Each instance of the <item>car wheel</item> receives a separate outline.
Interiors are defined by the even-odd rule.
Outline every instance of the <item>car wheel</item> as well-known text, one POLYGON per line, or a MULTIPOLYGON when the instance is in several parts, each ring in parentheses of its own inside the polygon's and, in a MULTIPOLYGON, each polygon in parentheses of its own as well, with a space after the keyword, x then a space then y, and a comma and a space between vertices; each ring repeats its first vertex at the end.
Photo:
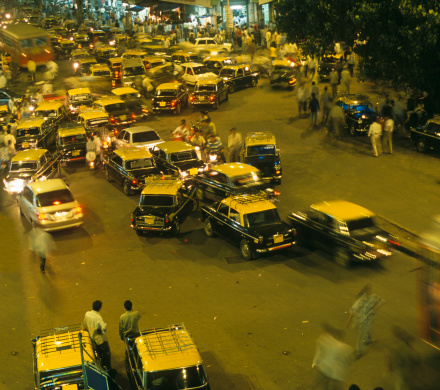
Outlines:
POLYGON ((241 256, 246 260, 250 260, 254 258, 254 253, 248 241, 244 239, 240 242, 240 248, 241 256))
POLYGON ((346 249, 338 247, 339 248, 336 248, 334 256, 336 263, 342 266, 347 268, 351 265, 350 258, 348 251, 346 249))
POLYGON ((176 219, 173 224, 172 230, 172 234, 173 233, 175 237, 179 237, 180 233, 180 223, 178 219, 176 219))
POLYGON ((131 184, 129 180, 124 180, 123 183, 123 190, 124 194, 128 196, 131 195, 131 187, 130 189, 131 185, 129 184, 131 184))
POLYGON ((112 182, 113 180, 110 175, 109 172, 108 168, 106 166, 105 171, 105 175, 106 179, 108 182, 112 182))
POLYGON ((218 99, 216 99, 214 104, 213 107, 214 109, 218 109, 219 107, 219 103, 218 99))
POLYGON ((229 84, 228 89, 228 94, 229 92, 231 94, 235 92, 235 88, 236 89, 234 84, 229 84))
POLYGON ((251 84, 252 87, 256 87, 257 85, 257 80, 256 79, 252 79, 251 84))
POLYGON ((143 235, 144 232, 142 230, 138 229, 135 230, 137 235, 138 236, 142 237, 144 234, 143 235))
POLYGON ((206 218, 204 222, 204 231, 206 235, 206 236, 211 237, 215 236, 214 235, 214 233, 211 222, 209 218, 206 218))
POLYGON ((196 191, 196 197, 201 203, 204 199, 204 193, 203 189, 199 188, 196 191))
POLYGON ((417 149, 420 153, 424 153, 426 150, 426 145, 425 140, 424 138, 420 138, 417 142, 417 149))
POLYGON ((192 199, 193 203, 193 206, 191 210, 193 213, 197 211, 199 207, 199 203, 197 199, 192 199))

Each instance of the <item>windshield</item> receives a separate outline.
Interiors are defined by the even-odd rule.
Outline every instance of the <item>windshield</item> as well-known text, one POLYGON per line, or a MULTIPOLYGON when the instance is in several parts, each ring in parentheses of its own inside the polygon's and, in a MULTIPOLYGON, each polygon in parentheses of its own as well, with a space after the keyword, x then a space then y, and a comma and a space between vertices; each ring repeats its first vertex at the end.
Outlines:
POLYGON ((126 168, 129 170, 140 169, 152 167, 154 166, 154 164, 153 160, 149 158, 144 158, 146 159, 142 159, 126 161, 126 168))
POLYGON ((233 69, 226 68, 226 69, 224 68, 220 70, 220 74, 218 75, 223 76, 231 76, 231 77, 235 76, 235 70, 233 69))
POLYGON ((80 134, 76 135, 63 137, 60 138, 60 144, 63 145, 72 144, 77 143, 86 142, 86 138, 87 139, 85 134, 80 134))
POLYGON ((99 126, 103 125, 108 124, 108 118, 97 118, 99 119, 88 120, 86 123, 88 127, 99 126))
POLYGON ((198 389, 208 384, 205 372, 202 365, 191 367, 153 372, 147 373, 147 379, 146 388, 152 390, 179 390, 196 388, 198 389))
POLYGON ((18 138, 21 137, 26 137, 30 136, 39 135, 41 134, 40 128, 36 127, 29 127, 31 128, 23 129, 19 129, 16 134, 18 138))
POLYGON ((143 206, 164 207, 169 207, 174 205, 174 196, 170 195, 164 195, 160 194, 162 195, 142 195, 140 201, 140 205, 143 206))
MULTIPOLYGON (((194 74, 196 75, 205 74, 203 73, 207 73, 210 71, 204 66, 199 66, 201 67, 196 67, 192 68, 194 74)), ((189 75, 190 73, 189 74, 190 71, 188 70, 189 75)))
POLYGON ((40 373, 40 387, 49 390, 55 390, 63 387, 69 384, 76 387, 78 385, 79 390, 83 388, 83 382, 82 378, 83 376, 83 372, 80 366, 76 366, 72 367, 66 368, 59 370, 54 370, 44 371, 40 373))
POLYGON ((248 156, 267 155, 274 155, 276 152, 275 145, 269 145, 271 144, 267 145, 261 145, 249 146, 247 149, 247 154, 248 156))
POLYGON ((172 97, 176 96, 177 92, 177 91, 173 89, 174 90, 164 90, 158 89, 160 90, 156 90, 156 96, 167 97, 172 97))
POLYGON ((38 168, 37 161, 19 161, 15 162, 15 161, 11 163, 10 172, 14 171, 33 170, 37 170, 38 168))
POLYGON ((259 183, 261 180, 261 173, 259 172, 253 172, 246 175, 239 176, 232 178, 234 186, 237 187, 247 186, 259 183))
POLYGON ((215 84, 197 85, 196 83, 196 89, 195 87, 196 92, 215 92, 216 90, 216 86, 215 84))
POLYGON ((116 111, 121 111, 126 110, 126 108, 125 103, 115 103, 111 104, 104 106, 105 111, 109 113, 116 111))
POLYGON ((374 232, 378 229, 374 222, 374 219, 371 217, 367 217, 363 218, 354 220, 346 221, 346 224, 349 232, 351 236, 355 237, 357 236, 361 236, 367 233, 374 232))
POLYGON ((87 93, 86 94, 82 94, 72 95, 70 97, 71 100, 77 100, 81 101, 88 100, 92 99, 92 95, 87 93))
POLYGON ((123 71, 123 76, 130 76, 143 75, 144 73, 144 69, 146 69, 142 66, 138 66, 140 67, 136 67, 124 68, 123 71))
POLYGON ((292 68, 287 66, 275 66, 273 70, 273 73, 277 73, 292 72, 292 68))
POLYGON ((157 141, 161 139, 155 131, 144 131, 146 132, 134 133, 133 132, 132 138, 133 136, 133 141, 134 143, 139 142, 148 142, 157 141))
POLYGON ((44 193, 37 195, 36 200, 37 207, 45 207, 73 202, 74 202, 74 197, 68 189, 63 189, 44 193))
POLYGON ((43 118, 50 117, 55 118, 57 115, 57 111, 55 110, 37 110, 35 114, 37 118, 43 118))
POLYGON ((111 74, 110 71, 104 70, 100 70, 98 71, 94 71, 92 72, 92 76, 105 76, 110 77, 111 74))
POLYGON ((184 161, 193 160, 197 159, 197 155, 195 151, 196 150, 187 150, 189 151, 184 151, 170 154, 170 158, 172 162, 179 162, 184 161))
POLYGON ((243 218, 244 220, 245 227, 257 227, 261 226, 274 224, 281 223, 281 220, 278 213, 277 209, 270 209, 253 213, 245 214, 243 218))

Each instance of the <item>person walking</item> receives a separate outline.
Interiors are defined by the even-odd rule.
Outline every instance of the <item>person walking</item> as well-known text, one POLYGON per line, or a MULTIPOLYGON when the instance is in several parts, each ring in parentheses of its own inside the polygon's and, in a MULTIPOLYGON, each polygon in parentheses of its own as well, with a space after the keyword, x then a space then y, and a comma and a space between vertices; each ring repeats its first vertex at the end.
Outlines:
POLYGON ((322 119, 321 124, 325 124, 327 121, 329 114, 330 111, 332 107, 332 99, 329 92, 328 93, 328 88, 329 87, 325 86, 320 98, 320 105, 322 112, 322 119))
POLYGON ((27 68, 31 78, 32 82, 35 83, 36 81, 36 63, 31 59, 30 58, 27 62, 27 68))
POLYGON ((314 92, 312 92, 311 95, 311 99, 310 99, 308 107, 309 107, 310 111, 311 124, 313 128, 316 128, 317 117, 318 113, 320 107, 318 99, 316 97, 314 92))
POLYGON ((339 81, 338 74, 336 70, 337 69, 332 69, 331 73, 330 74, 329 79, 332 89, 332 96, 333 100, 335 100, 337 96, 337 89, 339 81))
POLYGON ((393 154, 392 140, 392 136, 394 128, 394 120, 390 117, 386 117, 384 123, 382 141, 382 149, 383 153, 386 153, 393 154))
POLYGON ((119 325, 119 334, 122 341, 127 337, 133 339, 140 336, 140 330, 139 332, 138 322, 142 315, 137 311, 132 311, 132 303, 129 299, 124 302, 124 308, 127 311, 120 316, 119 325))
POLYGON ((111 354, 107 336, 107 325, 104 321, 100 313, 99 313, 102 307, 102 302, 99 300, 95 300, 92 305, 92 310, 86 312, 83 323, 83 327, 89 334, 91 338, 95 344, 97 354, 101 361, 101 365, 105 368, 110 372, 113 372, 111 365, 111 354))
POLYGON ((350 74, 351 77, 353 77, 354 71, 355 59, 355 55, 352 49, 351 51, 347 61, 350 74))
POLYGON ((339 139, 341 139, 340 133, 341 129, 342 126, 345 125, 346 121, 345 120, 345 116, 342 107, 341 107, 335 103, 334 103, 331 108, 328 116, 329 120, 329 135, 333 135, 335 137, 339 139))
POLYGON ((381 152, 381 145, 382 127, 381 120, 382 120, 380 116, 376 117, 376 122, 373 122, 370 126, 368 133, 372 145, 374 157, 378 157, 381 152))
POLYGON ((320 100, 319 99, 319 88, 315 81, 312 81, 311 85, 311 89, 310 91, 312 95, 314 92, 316 99, 320 100))
POLYGON ((230 129, 230 134, 228 138, 228 162, 240 162, 240 155, 242 147, 242 134, 238 133, 235 127, 234 127, 230 129))
POLYGON ((34 227, 30 233, 29 240, 29 246, 32 251, 39 257, 40 261, 40 269, 42 273, 45 273, 46 265, 46 261, 47 255, 53 251, 56 247, 53 238, 50 234, 39 227, 34 227))
POLYGON ((266 42, 266 46, 270 51, 271 39, 272 34, 270 30, 268 29, 265 35, 266 42))
POLYGON ((298 86, 296 95, 297 99, 298 107, 298 114, 300 118, 302 114, 302 111, 306 112, 306 94, 305 83, 303 82, 298 86))
POLYGON ((345 93, 348 94, 350 93, 350 82, 351 80, 350 73, 347 67, 345 65, 344 68, 341 73, 341 82, 345 93))
POLYGON ((347 324, 348 327, 352 321, 356 332, 356 345, 355 352, 358 358, 362 355, 365 346, 372 342, 371 329, 374 316, 379 308, 384 304, 384 300, 378 295, 373 293, 371 284, 367 283, 358 294, 354 303, 349 310, 350 315, 347 324))

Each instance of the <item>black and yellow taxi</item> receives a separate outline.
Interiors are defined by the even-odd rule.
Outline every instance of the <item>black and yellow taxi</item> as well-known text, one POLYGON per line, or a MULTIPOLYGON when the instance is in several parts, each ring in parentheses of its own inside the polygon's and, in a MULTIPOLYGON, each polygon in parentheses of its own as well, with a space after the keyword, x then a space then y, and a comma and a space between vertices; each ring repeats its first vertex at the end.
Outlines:
POLYGON ((83 58, 87 58, 91 56, 91 55, 87 48, 80 48, 82 49, 77 49, 72 51, 70 59, 70 63, 74 72, 78 72, 77 71, 80 65, 79 64, 78 60, 83 58))
POLYGON ((336 104, 342 108, 345 114, 345 121, 349 131, 352 136, 368 133, 370 125, 376 121, 377 115, 368 95, 360 94, 346 94, 339 96, 336 104))
POLYGON ((94 55, 98 62, 99 63, 107 63, 110 58, 114 58, 118 56, 117 50, 114 46, 106 45, 102 45, 100 46, 95 48, 93 52, 94 55))
POLYGON ((160 57, 154 57, 148 56, 150 57, 143 57, 142 60, 146 69, 147 70, 158 67, 159 66, 167 64, 167 62, 164 58, 160 57))
POLYGON ((59 154, 52 154, 46 149, 30 149, 22 151, 16 153, 11 160, 8 174, 3 180, 5 190, 9 193, 13 193, 17 194, 22 192, 26 184, 29 182, 52 178, 59 175, 59 154))
POLYGON ((171 54, 171 61, 177 64, 190 63, 196 63, 201 61, 201 60, 198 54, 194 52, 178 51, 177 51, 171 54))
POLYGON ((229 66, 234 64, 234 60, 231 57, 227 56, 209 56, 203 60, 203 62, 208 69, 212 72, 218 75, 219 74, 221 69, 225 66, 229 66))
POLYGON ((150 54, 155 54, 153 55, 161 54, 165 54, 169 52, 170 51, 170 47, 169 43, 170 37, 162 35, 156 35, 156 36, 152 38, 152 42, 147 45, 143 45, 143 50, 147 51, 150 54))
POLYGON ((420 126, 410 127, 411 138, 414 142, 418 151, 422 153, 432 149, 437 151, 440 150, 440 119, 437 115, 433 119, 429 119, 424 126, 420 126))
POLYGON ((98 63, 100 64, 95 64, 91 65, 89 69, 90 71, 89 76, 93 77, 96 81, 97 77, 99 79, 108 79, 109 82, 113 73, 111 71, 107 64, 103 63, 98 63))
POLYGON ((131 218, 131 226, 140 237, 145 232, 170 232, 177 236, 180 234, 181 225, 188 216, 198 210, 198 202, 195 196, 195 188, 192 184, 191 180, 182 180, 181 178, 172 176, 159 176, 146 179, 146 185, 142 191, 139 203, 133 212, 131 218))
POLYGON ((7 125, 9 124, 11 119, 11 115, 9 111, 9 109, 7 105, 0 105, 0 131, 4 131, 7 129, 7 125))
POLYGON ((85 129, 79 122, 72 122, 59 125, 57 132, 57 139, 56 146, 59 153, 61 162, 85 161, 86 155, 87 134, 85 129))
POLYGON ((138 49, 128 49, 130 50, 126 50, 121 56, 123 59, 127 59, 140 58, 148 57, 148 53, 146 51, 138 49))
POLYGON ((273 181, 277 184, 281 184, 282 173, 282 169, 279 149, 277 147, 276 139, 273 133, 269 132, 251 132, 246 135, 243 145, 241 162, 254 166, 259 169, 262 175, 263 180, 268 181, 273 181))
POLYGON ((77 49, 77 45, 76 44, 73 40, 65 38, 59 40, 54 46, 53 45, 55 58, 60 59, 60 58, 65 59, 71 58, 70 57, 73 50, 77 49))
POLYGON ((88 50, 89 49, 90 39, 88 35, 87 34, 75 33, 73 37, 74 41, 76 45, 77 49, 83 49, 83 48, 88 50))
POLYGON ((70 89, 66 92, 66 96, 67 104, 69 108, 71 115, 78 115, 81 106, 90 107, 93 101, 93 96, 89 88, 76 88, 74 89, 70 89))
POLYGON ((296 80, 295 73, 296 69, 294 67, 296 63, 286 60, 274 60, 272 66, 272 72, 270 78, 270 86, 274 88, 275 87, 280 87, 293 89, 296 84, 296 80))
POLYGON ((208 170, 200 174, 194 179, 197 187, 196 195, 199 200, 205 202, 217 201, 218 202, 228 197, 246 193, 253 193, 267 188, 267 184, 263 181, 261 172, 256 168, 246 164, 238 163, 227 163, 214 166, 208 170))
POLYGON ((95 57, 89 54, 88 56, 84 56, 75 60, 73 63, 73 69, 75 74, 78 75, 82 76, 86 76, 90 74, 90 67, 97 64, 97 61, 95 57))
POLYGON ((114 41, 116 46, 121 46, 119 45, 126 44, 128 42, 129 38, 130 37, 126 34, 119 34, 115 36, 114 41))
POLYGON ((153 42, 152 38, 147 35, 143 35, 136 38, 135 39, 135 44, 138 49, 143 50, 147 47, 151 45, 153 42))
POLYGON ((21 150, 30 149, 44 148, 54 143, 56 136, 56 129, 54 125, 43 118, 31 118, 29 119, 24 119, 19 122, 15 132, 16 143, 15 147, 17 151, 21 150))
POLYGON ((122 84, 122 57, 116 57, 112 58, 109 58, 107 62, 112 74, 111 79, 111 87, 114 88, 120 87, 122 84))
POLYGON ((64 104, 64 102, 47 100, 49 101, 44 101, 37 106, 34 113, 35 118, 39 119, 43 119, 55 126, 68 118, 68 113, 64 104))
POLYGON ((111 93, 116 96, 125 101, 126 104, 129 110, 135 113, 137 117, 141 117, 144 118, 148 117, 149 113, 149 109, 141 98, 141 94, 135 89, 131 87, 121 87, 112 89, 111 93))
POLYGON ((227 82, 229 89, 229 93, 233 93, 238 89, 249 87, 255 87, 258 83, 259 76, 257 72, 253 72, 250 65, 244 64, 237 64, 235 65, 231 65, 225 66, 221 69, 219 73, 219 77, 223 79, 226 84, 227 82))
POLYGON ((157 327, 141 331, 139 338, 125 340, 125 353, 126 361, 125 365, 131 388, 136 390, 163 389, 189 389, 210 390, 209 380, 205 371, 200 353, 193 339, 183 323, 157 327))
POLYGON ((169 174, 178 175, 183 178, 187 178, 191 176, 195 176, 205 171, 206 167, 205 163, 199 159, 196 150, 194 146, 188 143, 181 141, 167 141, 156 145, 151 150, 152 154, 155 156, 157 164, 163 172, 165 172, 169 174))
POLYGON ((229 86, 221 79, 218 78, 214 79, 201 80, 196 82, 193 93, 189 97, 189 102, 192 107, 201 106, 211 106, 216 109, 217 109, 222 102, 228 101, 229 97, 229 86))
POLYGON ((110 124, 110 118, 109 114, 105 111, 101 109, 87 109, 84 111, 80 112, 77 118, 77 122, 81 124, 85 129, 88 134, 95 133, 101 128, 108 128, 110 124))
POLYGON ((264 191, 256 194, 244 194, 226 198, 219 202, 215 202, 211 205, 203 205, 201 209, 205 234, 209 237, 218 234, 240 246, 241 256, 246 260, 250 260, 254 258, 259 254, 270 253, 279 250, 290 248, 295 244, 295 229, 291 227, 286 223, 281 220, 277 208, 268 198, 264 191))
POLYGON ((154 96, 152 100, 152 111, 157 114, 164 111, 171 111, 175 114, 179 114, 182 107, 188 107, 188 91, 182 83, 176 82, 174 83, 166 83, 159 85, 156 89, 154 96))
POLYGON ((105 158, 105 175, 108 182, 114 181, 121 185, 123 191, 126 195, 130 195, 135 192, 142 190, 145 185, 147 177, 160 174, 160 170, 152 154, 148 151, 146 149, 134 147, 130 147, 126 148, 116 149, 105 158))
POLYGON ((356 204, 342 200, 334 200, 312 204, 308 210, 289 213, 288 218, 290 225, 296 229, 298 244, 315 246, 333 254, 335 260, 339 265, 348 266, 354 262, 373 262, 392 255, 390 248, 396 243, 395 238, 378 226, 373 212, 356 204))
POLYGON ((74 390, 81 389, 121 390, 101 364, 97 356, 96 348, 88 332, 82 328, 81 324, 63 326, 40 331, 37 337, 32 340, 32 347, 34 382, 35 389, 40 390, 70 389, 74 390))
POLYGON ((130 112, 124 101, 116 97, 104 97, 97 100, 91 105, 95 109, 100 109, 105 111, 109 116, 111 126, 124 126, 129 125, 136 122, 136 115, 132 112, 130 112))

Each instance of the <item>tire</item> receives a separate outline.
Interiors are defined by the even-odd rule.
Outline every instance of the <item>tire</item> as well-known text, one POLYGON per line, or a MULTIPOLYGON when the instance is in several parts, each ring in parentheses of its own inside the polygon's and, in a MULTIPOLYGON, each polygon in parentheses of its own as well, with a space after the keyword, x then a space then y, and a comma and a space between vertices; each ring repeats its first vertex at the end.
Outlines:
POLYGON ((246 260, 252 260, 254 257, 254 253, 248 241, 244 239, 240 242, 240 250, 242 258, 246 260))
POLYGON ((351 124, 347 127, 349 127, 349 131, 351 136, 353 136, 353 137, 357 135, 357 133, 353 124, 351 124))
POLYGON ((193 205, 192 209, 191 210, 193 213, 197 211, 199 207, 199 203, 197 199, 192 199, 194 204, 193 205))
POLYGON ((105 169, 105 175, 106 179, 108 182, 112 182, 113 180, 110 175, 107 166, 105 169))
POLYGON ((199 187, 196 191, 196 197, 200 203, 201 202, 204 200, 204 191, 200 188, 199 187))
POLYGON ((137 236, 141 237, 145 234, 143 234, 144 232, 142 230, 138 229, 134 230, 136 231, 137 236))
POLYGON ((234 84, 229 84, 228 89, 228 93, 232 94, 233 93, 235 92, 236 88, 234 84))
POLYGON ((218 99, 216 99, 214 104, 213 107, 214 109, 218 109, 219 107, 219 103, 218 99))
POLYGON ((180 233, 180 223, 177 217, 173 224, 172 231, 175 237, 179 237, 180 233))
POLYGON ((204 231, 207 237, 211 237, 210 238, 214 236, 214 233, 211 222, 209 218, 206 218, 204 222, 204 231))
POLYGON ((252 79, 251 84, 252 87, 256 87, 257 85, 257 80, 256 79, 252 79))
POLYGON ((416 147, 418 152, 423 153, 425 152, 427 148, 426 145, 424 137, 417 140, 417 142, 416 147))
POLYGON ((122 186, 124 194, 128 196, 131 195, 130 181, 126 180, 124 180, 122 184, 122 186))
POLYGON ((334 258, 336 263, 346 268, 350 267, 351 263, 349 254, 347 250, 343 248, 338 247, 335 251, 334 258))

